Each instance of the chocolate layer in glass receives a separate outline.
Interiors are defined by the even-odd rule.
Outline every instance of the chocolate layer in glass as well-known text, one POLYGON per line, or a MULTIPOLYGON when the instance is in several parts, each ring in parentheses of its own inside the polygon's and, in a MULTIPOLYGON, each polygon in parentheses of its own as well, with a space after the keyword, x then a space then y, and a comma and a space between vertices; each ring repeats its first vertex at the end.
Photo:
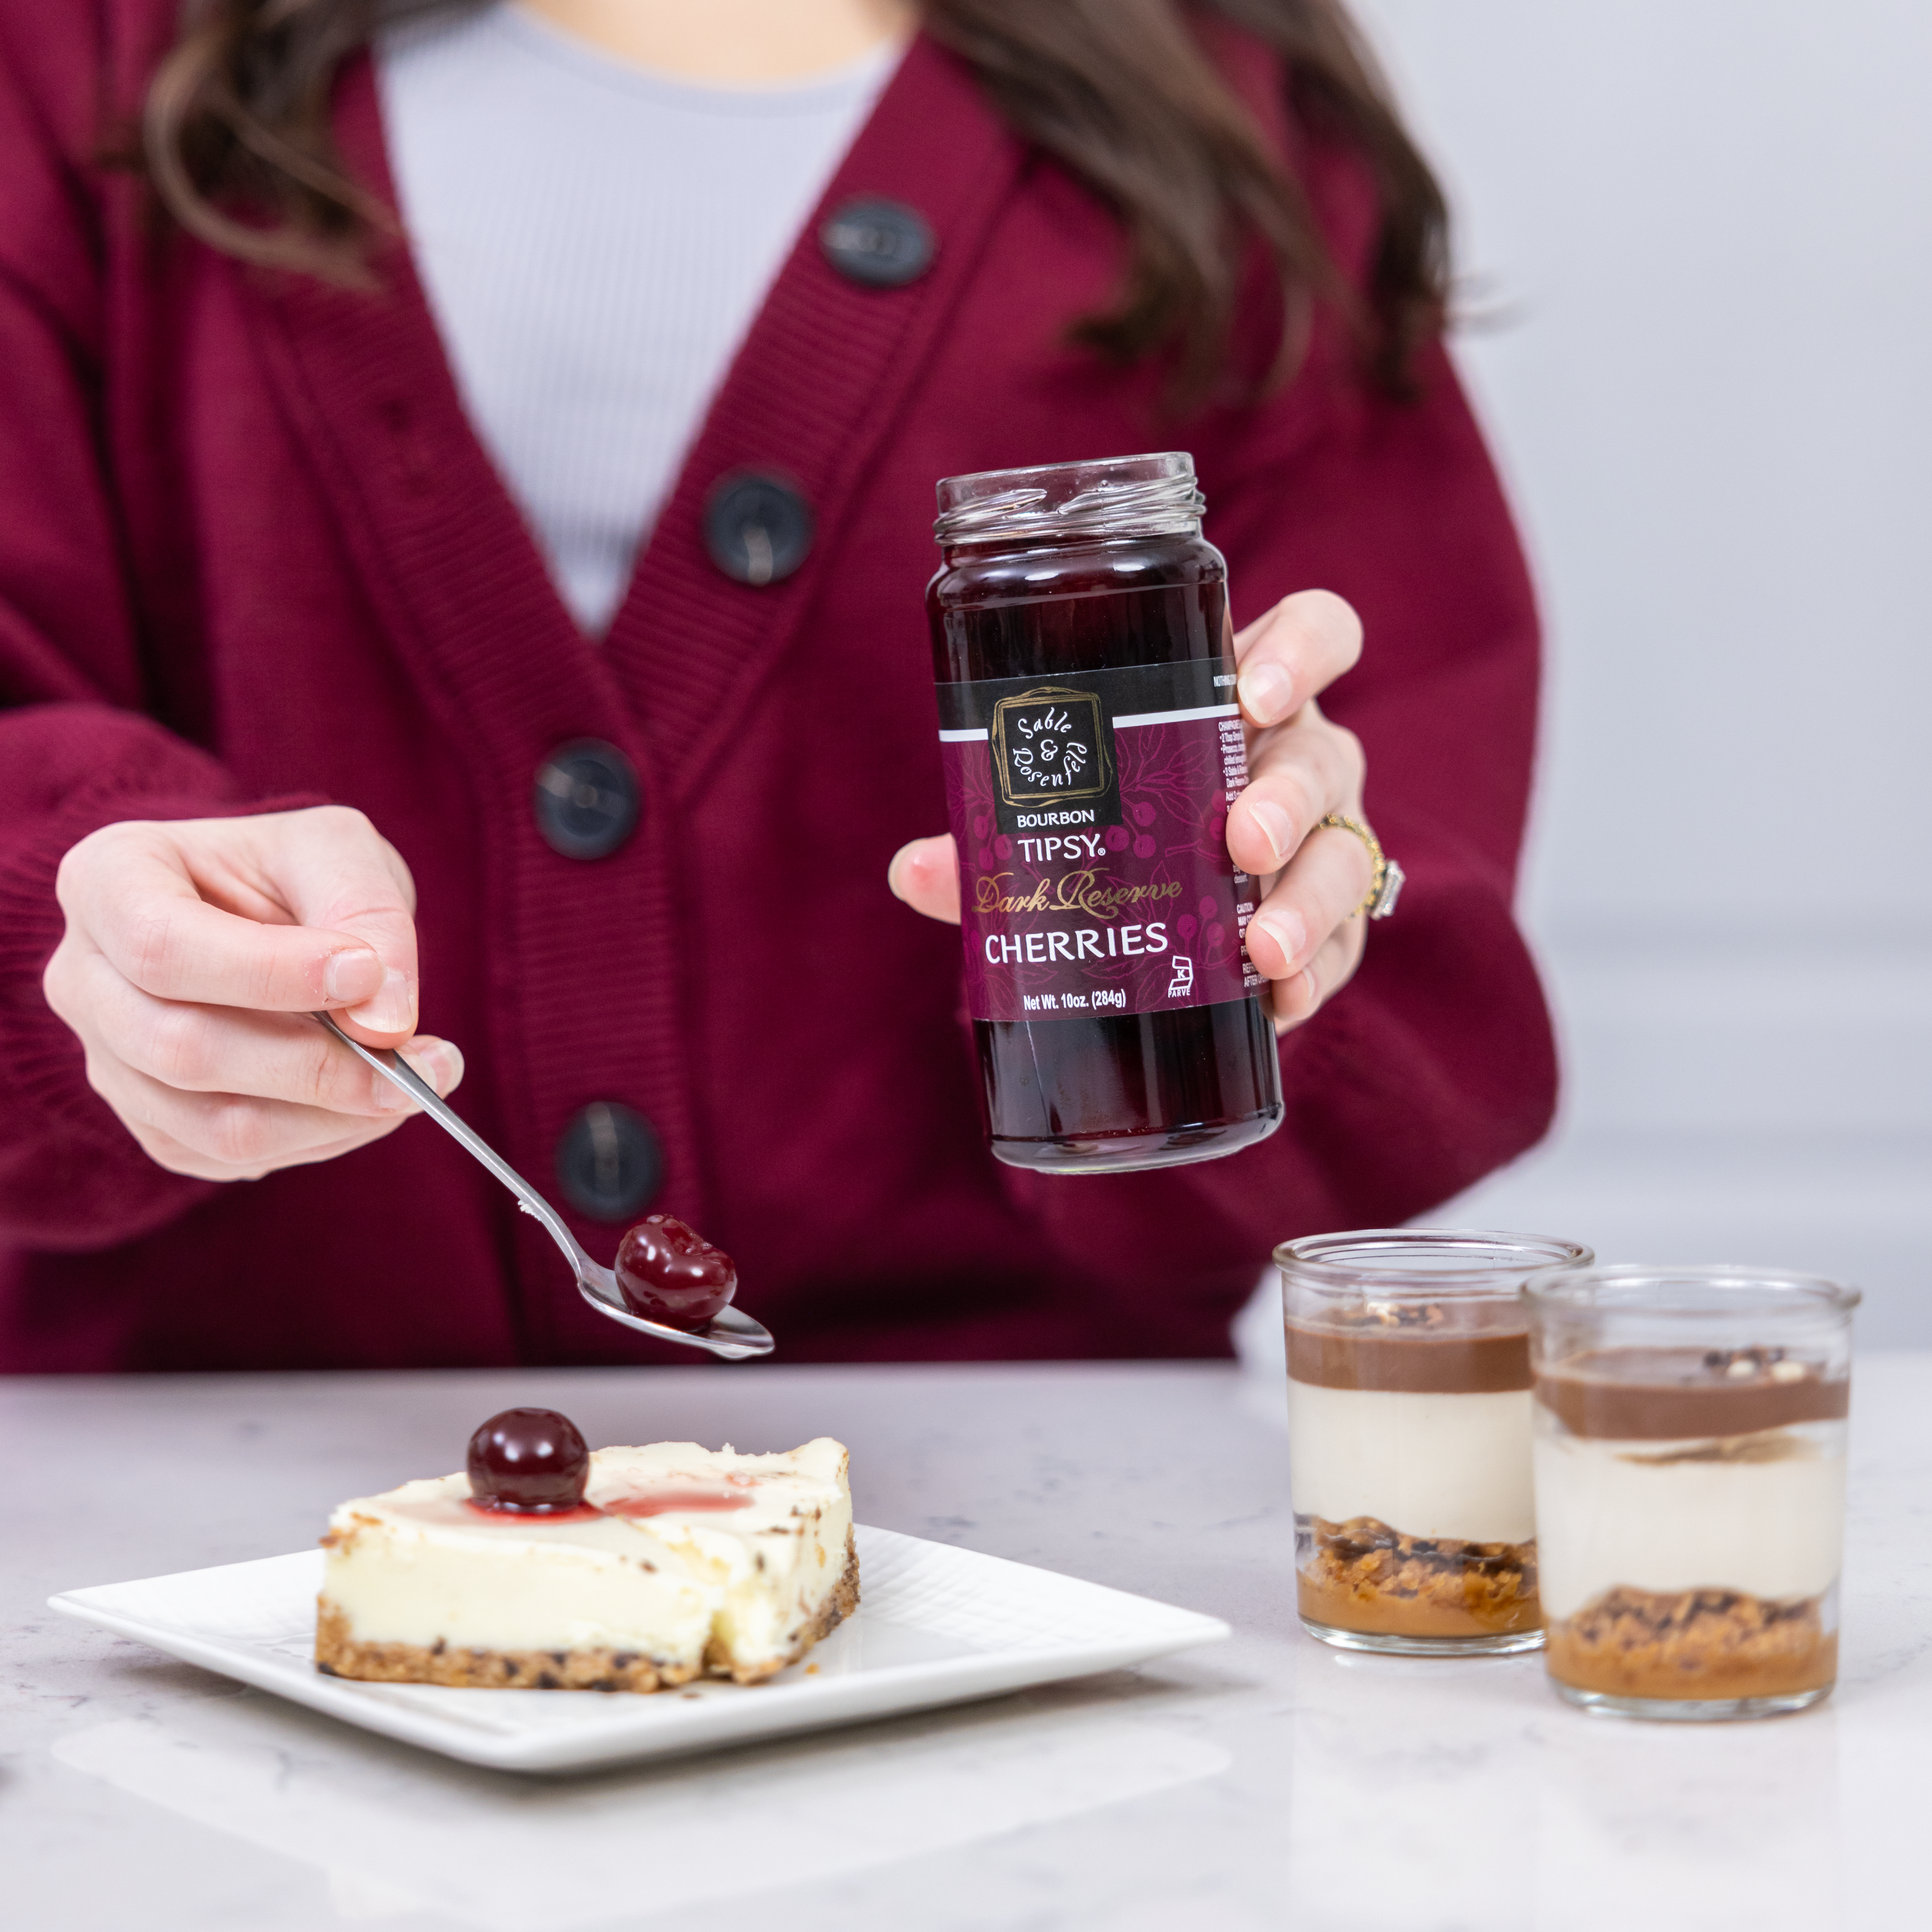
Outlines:
POLYGON ((1442 1653, 1533 1648, 1541 1640, 1536 1534, 1531 1472, 1532 1393, 1527 1322, 1516 1291, 1520 1280, 1555 1258, 1587 1259, 1587 1250, 1534 1238, 1400 1230, 1391 1234, 1313 1238, 1278 1250, 1286 1292, 1291 1486, 1295 1515, 1298 1610, 1312 1634, 1346 1647, 1442 1653))
MULTIPOLYGON (((1548 1292, 1558 1306, 1539 1327, 1537 1346, 1535 1474, 1550 1676, 1571 1700, 1634 1715, 1746 1716, 1797 1708, 1826 1694, 1837 1676, 1837 1587, 1842 1556, 1849 1366, 1846 1345, 1850 1292, 1792 1277, 1770 1286, 1786 1297, 1725 1324, 1766 1337, 1756 1342, 1716 1334, 1672 1339, 1671 1322, 1697 1324, 1688 1299, 1724 1294, 1723 1275, 1674 1284, 1675 1312, 1611 1306, 1592 1330, 1564 1298, 1583 1293, 1593 1272, 1637 1297, 1646 1292, 1642 1270, 1586 1270, 1548 1292)), ((1740 1303, 1764 1302, 1767 1284, 1732 1279, 1740 1303)))

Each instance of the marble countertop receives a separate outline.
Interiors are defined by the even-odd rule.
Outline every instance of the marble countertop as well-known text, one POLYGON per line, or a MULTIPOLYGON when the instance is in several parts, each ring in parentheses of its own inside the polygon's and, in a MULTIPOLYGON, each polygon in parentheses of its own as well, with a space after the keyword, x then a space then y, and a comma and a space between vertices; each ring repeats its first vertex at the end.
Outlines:
POLYGON ((706 1932, 763 1931, 776 1905, 788 1931, 1424 1932, 1830 1928, 1925 1922, 1922 1843, 1932 1776, 1932 1354, 1869 1356, 1854 1383, 1852 1507, 1840 1689, 1815 1712, 1754 1725, 1668 1726, 1588 1718, 1556 1701, 1535 1657, 1433 1662, 1342 1654, 1307 1640, 1294 1623, 1282 1401, 1273 1382, 1207 1366, 574 1372, 0 1382, 5 1562, 0 1569, 0 1894, 8 1924, 75 1932, 272 1932, 369 1921, 404 1932, 656 1927, 701 1913, 706 1932), (47 1612, 49 1593, 304 1547, 340 1498, 454 1466, 476 1422, 514 1401, 564 1408, 594 1442, 692 1437, 766 1449, 831 1432, 850 1442, 862 1520, 1089 1577, 1228 1618, 1234 1641, 1147 1666, 966 1708, 670 1765, 556 1781, 463 1767, 352 1730, 47 1612))

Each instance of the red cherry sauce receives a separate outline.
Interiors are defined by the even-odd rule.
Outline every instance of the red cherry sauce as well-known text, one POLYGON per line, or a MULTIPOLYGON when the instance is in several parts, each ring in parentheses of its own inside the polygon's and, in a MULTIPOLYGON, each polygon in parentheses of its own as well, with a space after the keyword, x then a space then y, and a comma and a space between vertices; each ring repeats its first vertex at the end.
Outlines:
POLYGON ((462 1508, 470 1514, 500 1523, 541 1522, 545 1524, 584 1522, 601 1519, 610 1513, 587 1502, 565 1508, 534 1510, 506 1507, 472 1498, 464 1499, 462 1508))
POLYGON ((649 1319, 687 1330, 700 1329, 731 1303, 738 1282, 731 1258, 676 1217, 655 1213, 626 1232, 618 1249, 614 1270, 626 1304, 633 1312, 649 1319))
POLYGON ((633 1519, 647 1517, 675 1511, 690 1513, 722 1513, 747 1508, 753 1498, 744 1491, 666 1488, 608 1500, 604 1506, 606 1514, 633 1519))
POLYGON ((476 1430, 467 1449, 467 1471, 471 1487, 470 1507, 480 1514, 578 1520, 600 1513, 584 1502, 590 1454, 582 1434, 569 1419, 552 1410, 515 1407, 491 1418, 476 1430))

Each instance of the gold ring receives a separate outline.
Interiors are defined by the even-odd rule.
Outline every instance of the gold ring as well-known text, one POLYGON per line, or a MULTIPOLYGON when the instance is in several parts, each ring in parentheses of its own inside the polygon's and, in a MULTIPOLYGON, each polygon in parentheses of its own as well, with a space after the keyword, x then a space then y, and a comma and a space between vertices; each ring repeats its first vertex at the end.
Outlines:
POLYGON ((1393 912, 1406 876, 1399 864, 1387 856, 1376 837, 1364 823, 1340 813, 1330 813, 1318 821, 1318 828, 1332 828, 1349 832, 1362 842, 1371 858, 1372 869, 1371 884, 1366 896, 1349 916, 1358 917, 1366 913, 1372 920, 1385 917, 1393 912))

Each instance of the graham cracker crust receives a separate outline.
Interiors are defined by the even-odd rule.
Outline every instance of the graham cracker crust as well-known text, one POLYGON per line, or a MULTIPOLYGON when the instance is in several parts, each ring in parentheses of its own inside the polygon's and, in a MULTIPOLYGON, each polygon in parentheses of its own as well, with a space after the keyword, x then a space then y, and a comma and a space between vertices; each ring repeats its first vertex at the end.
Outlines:
POLYGON ((1448 1638, 1496 1636, 1536 1630, 1541 1625, 1534 1544, 1486 1544, 1409 1537, 1371 1517, 1336 1524, 1316 1516, 1298 1524, 1297 1606, 1305 1618, 1330 1628, 1369 1634, 1448 1638))
POLYGON ((319 1600, 315 1658, 318 1669, 326 1674, 367 1682, 429 1683, 459 1688, 564 1689, 648 1693, 682 1684, 698 1675, 695 1668, 662 1664, 638 1652, 610 1650, 502 1651, 396 1643, 358 1641, 350 1635, 347 1619, 337 1606, 319 1600))
POLYGON ((1836 1677, 1838 1639, 1824 1630, 1818 1598, 1780 1604, 1743 1592, 1711 1588, 1664 1594, 1618 1587, 1548 1630, 1546 1664, 1550 1675, 1573 1689, 1646 1700, 1729 1700, 1786 1695, 1830 1687, 1836 1677))
MULTIPOLYGON (((319 1599, 315 1658, 317 1669, 326 1674, 364 1682, 427 1683, 458 1688, 522 1688, 649 1694, 688 1683, 700 1674, 696 1667, 666 1664, 636 1652, 610 1650, 505 1651, 362 1641, 352 1638, 344 1613, 325 1598, 319 1599)), ((856 1608, 860 1596, 856 1542, 848 1531, 846 1566, 839 1582, 790 1654, 765 1666, 734 1672, 719 1660, 707 1658, 710 1672, 745 1685, 764 1682, 799 1660, 856 1608)))

